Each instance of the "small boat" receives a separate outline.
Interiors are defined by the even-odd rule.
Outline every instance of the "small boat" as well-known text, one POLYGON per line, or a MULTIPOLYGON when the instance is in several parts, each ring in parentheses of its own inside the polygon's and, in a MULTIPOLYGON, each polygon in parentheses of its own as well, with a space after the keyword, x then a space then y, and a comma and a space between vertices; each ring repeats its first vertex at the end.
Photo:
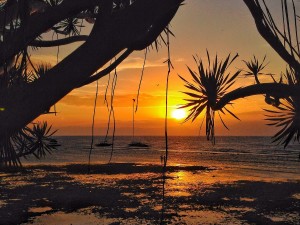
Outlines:
POLYGON ((133 100, 132 110, 133 108, 132 120, 133 118, 132 123, 132 142, 128 144, 128 147, 141 147, 145 148, 149 147, 149 145, 141 142, 134 141, 134 136, 135 138, 134 131, 134 113, 135 99, 131 99, 133 100))
POLYGON ((52 139, 48 142, 51 142, 48 144, 52 147, 58 147, 62 145, 60 144, 58 144, 57 140, 53 139, 52 139))
POLYGON ((100 147, 112 146, 112 143, 109 143, 106 141, 102 142, 101 142, 97 144, 95 144, 95 146, 100 147))
POLYGON ((127 145, 130 147, 145 147, 145 148, 149 147, 149 145, 144 143, 138 142, 131 142, 131 143, 127 145))

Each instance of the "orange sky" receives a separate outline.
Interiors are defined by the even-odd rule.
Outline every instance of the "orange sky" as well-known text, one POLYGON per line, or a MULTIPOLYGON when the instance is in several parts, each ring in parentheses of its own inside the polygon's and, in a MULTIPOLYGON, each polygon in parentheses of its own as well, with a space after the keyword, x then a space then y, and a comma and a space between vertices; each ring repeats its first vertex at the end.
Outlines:
MULTIPOLYGON (((172 23, 172 30, 176 37, 171 39, 171 57, 174 68, 170 76, 169 105, 170 115, 177 105, 183 103, 184 95, 179 92, 185 90, 177 74, 181 75, 188 79, 189 75, 186 65, 196 70, 192 55, 197 54, 204 59, 206 55, 207 48, 212 56, 217 52, 219 57, 225 58, 228 53, 241 55, 231 67, 233 71, 237 68, 245 68, 241 60, 249 60, 254 55, 261 59, 266 55, 270 63, 265 72, 271 72, 278 75, 285 70, 285 64, 259 35, 255 27, 254 21, 243 2, 239 0, 187 0, 185 5, 180 8, 172 23)), ((139 108, 135 116, 136 135, 164 135, 165 88, 167 69, 167 65, 163 63, 168 55, 164 46, 158 53, 154 49, 148 54, 139 103, 139 108)), ((73 91, 59 102, 56 106, 58 112, 57 116, 51 115, 42 116, 37 120, 48 120, 55 129, 59 129, 57 135, 91 135, 92 116, 96 87, 96 82, 87 86, 73 91)), ((132 99, 136 98, 143 61, 144 51, 134 53, 118 67, 118 80, 115 92, 114 104, 116 123, 116 135, 131 135, 132 117, 132 99)), ((242 121, 238 121, 228 116, 224 117, 226 123, 229 127, 230 131, 225 130, 217 117, 216 135, 271 135, 276 131, 272 128, 265 126, 263 108, 267 107, 264 103, 262 96, 249 98, 240 100, 235 102, 233 111, 239 116, 242 121)), ((96 112, 95 133, 103 135, 106 131, 108 112, 104 103, 104 95, 108 78, 99 79, 99 93, 96 112)), ((169 118, 169 135, 198 135, 202 116, 200 116, 199 120, 193 123, 188 122, 184 124, 180 121, 169 118)), ((55 64, 57 48, 52 49, 43 49, 32 53, 35 60, 46 61, 55 64)), ((242 85, 253 84, 254 80, 240 76, 234 88, 242 85)), ((59 61, 63 58, 72 50, 72 46, 59 48, 59 61)), ((269 0, 270 3, 280 5, 280 1, 269 0)), ((273 11, 278 15, 278 8, 273 11)), ((204 135, 204 129, 200 134, 204 135)))

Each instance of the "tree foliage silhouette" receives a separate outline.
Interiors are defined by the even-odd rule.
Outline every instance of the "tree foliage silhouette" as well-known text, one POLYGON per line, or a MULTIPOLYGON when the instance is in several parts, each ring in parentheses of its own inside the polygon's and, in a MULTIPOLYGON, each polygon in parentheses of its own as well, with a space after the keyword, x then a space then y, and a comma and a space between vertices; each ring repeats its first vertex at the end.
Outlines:
POLYGON ((19 158, 34 150, 31 149, 24 151, 19 148, 6 147, 15 143, 10 142, 17 132, 21 132, 25 129, 33 131, 32 125, 26 126, 40 115, 49 111, 49 108, 74 89, 90 83, 106 75, 134 51, 142 50, 154 43, 157 47, 157 41, 177 11, 183 0, 84 0, 9 0, 1 1, 0 10, 0 136, 0 164, 7 164, 20 165, 19 158), (32 61, 27 49, 31 48, 50 47, 70 44, 79 41, 84 43, 68 56, 51 68, 47 66, 36 67, 32 61), (45 32, 52 32, 54 36, 63 35, 66 37, 55 40, 44 40, 45 32), (81 35, 82 26, 88 23, 93 25, 90 35, 81 35), (115 61, 107 67, 104 66, 116 57, 115 61))
MULTIPOLYGON (((191 98, 187 99, 187 103, 181 107, 190 108, 190 113, 186 120, 190 119, 195 120, 203 110, 205 110, 206 132, 207 139, 214 141, 215 112, 222 113, 225 111, 236 117, 232 112, 228 111, 226 107, 232 103, 232 101, 242 98, 255 95, 264 95, 266 103, 274 108, 270 110, 266 109, 268 125, 277 127, 279 130, 273 137, 273 141, 286 147, 292 140, 300 142, 300 49, 298 31, 298 24, 296 10, 294 1, 281 0, 283 28, 282 32, 273 18, 269 8, 264 0, 244 0, 254 19, 257 28, 260 34, 287 64, 287 68, 285 73, 277 82, 273 76, 270 83, 260 83, 259 77, 266 66, 265 61, 265 57, 260 63, 254 55, 254 59, 245 63, 248 68, 245 75, 254 77, 256 84, 244 87, 240 87, 230 92, 227 91, 228 87, 232 85, 239 72, 239 71, 232 75, 225 76, 224 72, 227 66, 229 55, 225 61, 218 64, 217 56, 214 63, 211 67, 208 53, 208 69, 204 69, 202 60, 199 61, 198 66, 199 75, 188 67, 193 82, 188 81, 181 76, 190 92, 184 92, 191 98)), ((223 126, 227 127, 220 116, 223 126)))

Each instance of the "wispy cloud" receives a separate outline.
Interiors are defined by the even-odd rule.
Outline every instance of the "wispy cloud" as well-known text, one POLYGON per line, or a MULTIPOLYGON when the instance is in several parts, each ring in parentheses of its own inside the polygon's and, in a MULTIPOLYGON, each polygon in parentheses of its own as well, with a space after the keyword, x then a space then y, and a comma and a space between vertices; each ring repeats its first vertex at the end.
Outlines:
MULTIPOLYGON (((62 104, 79 107, 81 106, 84 107, 92 107, 94 104, 95 95, 77 95, 69 94, 58 103, 62 104)), ((156 95, 144 94, 144 93, 139 96, 139 106, 142 107, 161 107, 165 105, 165 96, 163 95, 156 95)), ((132 99, 136 99, 136 94, 126 94, 120 95, 116 94, 114 97, 114 107, 132 107, 132 99)), ((105 97, 102 93, 101 95, 98 95, 98 102, 97 106, 100 107, 105 107, 104 101, 105 97)), ((110 102, 111 96, 107 94, 107 99, 110 104, 110 102)), ((175 96, 171 100, 177 99, 175 96)))
MULTIPOLYGON (((142 69, 144 61, 144 58, 140 57, 129 57, 122 63, 118 66, 118 71, 121 71, 127 69, 142 69)), ((154 67, 161 67, 165 66, 163 62, 165 61, 163 59, 153 60, 155 61, 146 59, 145 67, 147 68, 154 67)))

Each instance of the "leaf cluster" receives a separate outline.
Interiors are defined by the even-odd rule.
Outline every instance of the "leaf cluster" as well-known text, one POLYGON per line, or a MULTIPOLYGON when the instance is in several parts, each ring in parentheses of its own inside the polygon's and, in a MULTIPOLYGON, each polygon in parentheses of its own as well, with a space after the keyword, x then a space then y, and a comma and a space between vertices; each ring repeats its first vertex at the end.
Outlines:
MULTIPOLYGON (((272 137, 273 141, 272 142, 282 145, 286 148, 288 144, 292 141, 300 141, 300 96, 291 96, 284 99, 283 102, 280 102, 280 105, 273 106, 277 109, 272 110, 266 109, 264 110, 269 114, 266 114, 268 123, 267 125, 276 127, 280 128, 278 132, 272 137)), ((299 80, 298 82, 297 77, 296 71, 291 68, 290 70, 286 70, 285 76, 288 84, 292 86, 299 85, 299 80)))
POLYGON ((51 154, 52 151, 56 149, 56 145, 53 145, 54 139, 51 137, 57 132, 52 130, 52 126, 48 126, 47 122, 42 122, 44 123, 39 123, 33 124, 33 127, 29 127, 27 126, 9 137, 1 140, 0 145, 0 165, 4 165, 3 164, 12 166, 17 166, 21 165, 20 157, 25 157, 32 154, 38 159, 40 159, 48 154, 51 154))
POLYGON ((265 63, 266 56, 265 55, 261 63, 259 61, 254 55, 253 58, 251 61, 247 61, 243 60, 243 61, 246 65, 248 69, 248 71, 246 71, 245 76, 254 76, 256 81, 256 83, 260 84, 258 77, 258 75, 262 75, 263 74, 262 71, 268 64, 269 63, 265 63))
POLYGON ((53 28, 56 31, 54 32, 60 33, 66 35, 74 36, 76 35, 80 35, 80 28, 84 27, 80 21, 76 18, 67 18, 59 23, 58 25, 53 28))
MULTIPOLYGON (((241 70, 238 70, 231 75, 231 73, 227 71, 229 67, 232 63, 238 56, 237 54, 231 59, 230 53, 224 61, 220 61, 216 55, 213 61, 211 61, 208 51, 207 52, 208 66, 206 69, 202 60, 197 57, 199 59, 194 58, 198 68, 198 73, 193 71, 190 67, 187 67, 192 78, 192 82, 186 80, 186 79, 179 75, 180 78, 184 81, 185 85, 184 86, 190 91, 184 92, 189 98, 183 100, 188 102, 179 108, 189 108, 189 113, 185 121, 191 120, 193 121, 200 115, 202 111, 206 110, 205 116, 206 124, 206 135, 208 140, 214 141, 214 122, 215 112, 214 107, 217 102, 225 95, 229 88, 233 85, 241 70)), ((237 119, 239 118, 226 107, 219 110, 224 114, 227 112, 237 119)), ((222 118, 219 114, 221 120, 224 126, 228 129, 224 122, 222 118)))

